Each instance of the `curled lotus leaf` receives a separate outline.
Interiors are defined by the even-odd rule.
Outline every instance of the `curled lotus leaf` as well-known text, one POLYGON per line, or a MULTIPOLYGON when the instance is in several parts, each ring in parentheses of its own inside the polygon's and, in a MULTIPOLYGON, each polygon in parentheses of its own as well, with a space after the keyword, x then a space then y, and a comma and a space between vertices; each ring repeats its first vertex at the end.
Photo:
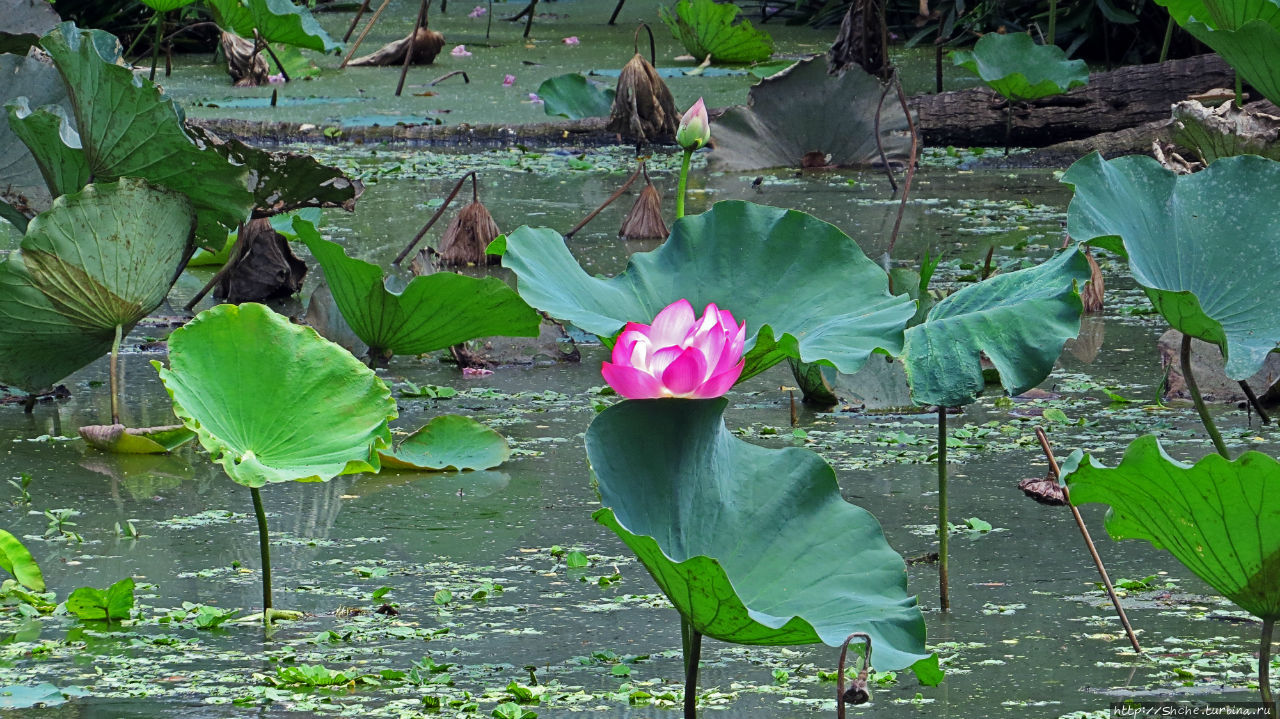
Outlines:
POLYGON ((35 592, 45 592, 45 584, 41 570, 32 555, 17 537, 7 531, 0 529, 0 568, 12 575, 23 587, 35 592))
MULTIPOLYGON (((13 54, 0 54, 0 99, 6 103, 22 102, 28 107, 61 106, 65 115, 69 110, 70 104, 55 67, 49 62, 13 54)), ((20 140, 10 122, 0 122, 0 199, 19 205, 24 205, 37 212, 47 209, 52 198, 44 182, 39 166, 24 142, 20 140)))
POLYGON ((851 632, 867 632, 873 639, 875 666, 879 671, 912 668, 923 683, 936 684, 941 678, 936 658, 925 649, 925 622, 914 597, 908 594, 904 560, 890 547, 874 515, 842 499, 834 471, 819 455, 802 448, 767 449, 745 442, 728 431, 722 418, 727 400, 627 400, 600 412, 587 430, 585 442, 591 468, 598 481, 602 507, 592 517, 614 531, 632 549, 679 612, 703 635, 729 642, 752 645, 825 644, 838 647, 851 632))
POLYGON ((1280 346, 1280 313, 1275 313, 1272 290, 1280 284, 1280 267, 1268 260, 1280 244, 1280 204, 1275 203, 1274 188, 1280 185, 1280 163, 1250 155, 1218 159, 1201 172, 1179 177, 1146 156, 1127 156, 1108 161, 1095 153, 1076 162, 1061 178, 1076 190, 1068 209, 1068 232, 1076 241, 1085 241, 1126 257, 1134 279, 1174 329, 1220 347, 1226 360, 1225 372, 1233 380, 1247 379, 1261 369, 1268 354, 1280 346))
POLYGON ((1003 34, 992 32, 982 36, 970 51, 958 50, 951 53, 953 63, 972 72, 991 88, 1006 98, 1016 101, 1033 100, 1062 93, 1074 87, 1086 85, 1088 81, 1088 68, 1083 60, 1068 60, 1064 51, 1055 45, 1037 45, 1027 33, 1003 34))
POLYGON ((106 452, 125 454, 160 454, 169 452, 185 444, 195 437, 194 433, 184 425, 172 425, 142 428, 129 428, 121 424, 111 425, 88 425, 80 427, 78 431, 82 439, 91 447, 106 452))
POLYGON ((633 254, 624 273, 606 280, 591 276, 579 266, 559 233, 547 228, 521 227, 506 237, 503 265, 517 273, 517 290, 531 305, 603 338, 611 338, 629 322, 650 323, 662 308, 685 298, 699 311, 711 302, 747 324, 746 365, 739 382, 791 357, 806 362, 822 362, 854 374, 875 350, 896 354, 901 348, 903 328, 915 312, 915 304, 907 295, 891 296, 885 271, 865 256, 855 242, 836 227, 804 213, 738 201, 726 201, 701 214, 677 219, 669 239, 655 250, 633 254))
POLYGON ((496 431, 470 417, 458 415, 443 415, 436 417, 398 443, 393 449, 380 451, 382 467, 389 468, 433 471, 454 470, 484 470, 497 467, 510 457, 510 449, 505 438, 496 431))
POLYGON ((339 346, 321 338, 313 329, 295 325, 261 304, 247 303, 240 305, 221 305, 203 312, 169 336, 169 369, 153 361, 172 399, 175 413, 196 435, 213 458, 235 482, 253 488, 285 481, 325 481, 341 474, 379 471, 378 450, 390 447, 389 421, 397 416, 396 405, 385 385, 372 371, 339 346))
POLYGON ((1231 601, 1260 619, 1280 620, 1280 491, 1280 462, 1265 454, 1249 451, 1230 461, 1214 453, 1191 465, 1171 459, 1153 435, 1139 437, 1126 450, 1120 465, 1109 469, 1087 455, 1065 476, 1072 504, 1102 503, 1110 506, 1106 519, 1107 532, 1115 539, 1142 539, 1173 554, 1183 565, 1231 601))
POLYGON ((986 356, 998 371, 1003 388, 1011 395, 1020 394, 1042 382, 1052 370, 1066 341, 1079 335, 1082 308, 1078 287, 1091 277, 1091 269, 1083 252, 1072 247, 1038 266, 1001 274, 965 287, 932 306, 924 322, 907 330, 903 361, 914 401, 922 405, 961 406, 975 401, 985 388, 981 359, 986 356))

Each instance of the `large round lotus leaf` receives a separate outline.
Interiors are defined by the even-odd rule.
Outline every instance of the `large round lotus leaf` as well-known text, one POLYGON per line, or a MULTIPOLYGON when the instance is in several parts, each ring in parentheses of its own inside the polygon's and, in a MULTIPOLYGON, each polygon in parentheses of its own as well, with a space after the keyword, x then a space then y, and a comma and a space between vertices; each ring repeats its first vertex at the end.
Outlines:
POLYGON ((268 43, 277 43, 326 52, 340 49, 341 45, 332 39, 306 7, 296 4, 291 0, 207 0, 220 26, 244 38, 253 39, 255 29, 268 43))
POLYGON ((501 434, 472 418, 459 415, 442 415, 434 418, 400 442, 394 449, 380 452, 382 467, 436 471, 449 469, 464 470, 484 470, 498 466, 510 457, 510 449, 506 440, 501 434))
POLYGON ((108 352, 118 325, 125 333, 164 299, 187 254, 195 221, 191 204, 184 195, 155 188, 141 180, 123 179, 117 183, 88 185, 83 190, 57 199, 48 211, 31 220, 20 250, 0 264, 0 382, 31 390, 42 389, 108 352))
POLYGON ((913 400, 922 405, 962 406, 975 400, 985 387, 980 359, 987 357, 998 371, 1003 387, 1013 396, 1038 385, 1051 371, 1066 341, 1079 335, 1082 306, 1077 286, 1089 279, 1092 271, 1083 253, 1074 247, 1035 267, 1002 274, 965 287, 934 305, 923 323, 906 330, 904 362, 913 400))
POLYGON ((1196 38, 1216 51, 1251 85, 1273 102, 1280 102, 1280 64, 1276 59, 1280 52, 1280 3, 1276 0, 1156 0, 1157 4, 1167 7, 1172 17, 1196 38))
POLYGON ((375 374, 342 348, 319 337, 313 329, 295 325, 261 304, 247 303, 240 305, 222 305, 203 312, 169 336, 169 369, 153 361, 173 401, 175 413, 199 438, 203 446, 235 482, 251 487, 286 481, 326 481, 337 475, 379 470, 377 451, 391 445, 387 422, 397 416, 396 405, 385 385, 375 374))
POLYGON ((965 68, 977 75, 995 91, 1012 100, 1032 100, 1062 93, 1074 87, 1087 84, 1089 72, 1084 60, 1067 60, 1065 52, 1055 45, 1038 45, 1026 33, 988 33, 980 38, 971 51, 959 50, 952 52, 951 56, 954 64, 965 68))
MULTIPOLYGON (((50 55, 64 80, 77 126, 59 128, 63 137, 75 136, 80 144, 57 139, 29 147, 37 158, 80 153, 96 183, 124 177, 139 177, 189 196, 199 216, 197 236, 202 245, 218 247, 253 207, 253 198, 246 186, 248 170, 231 164, 211 148, 195 143, 185 130, 180 110, 155 85, 134 74, 129 68, 117 63, 101 43, 102 32, 78 30, 73 23, 64 23, 40 41, 50 55)), ((45 159, 40 165, 74 164, 74 160, 45 159)), ((31 117, 41 116, 38 109, 31 117)), ((79 188, 62 188, 66 192, 79 188)))
POLYGON ((588 275, 573 258, 560 234, 551 229, 521 227, 507 237, 503 265, 516 271, 520 295, 533 306, 601 337, 610 338, 628 322, 649 323, 667 304, 686 298, 699 311, 712 301, 747 324, 747 360, 741 381, 791 356, 806 362, 825 362, 846 373, 856 373, 877 348, 895 355, 901 348, 903 329, 915 311, 915 304, 907 295, 891 296, 884 271, 865 256, 856 244, 836 227, 804 213, 738 201, 726 201, 701 214, 678 219, 668 240, 654 251, 633 254, 624 273, 605 280, 588 275))
POLYGON ((636 554, 680 613, 703 635, 739 644, 778 645, 821 643, 838 647, 855 630, 872 635, 875 667, 883 671, 913 667, 926 684, 938 682, 937 660, 924 649, 925 626, 914 597, 908 594, 904 561, 888 544, 876 519, 867 511, 842 500, 834 471, 815 453, 801 448, 765 449, 737 439, 725 428, 722 416, 727 400, 628 400, 604 410, 590 424, 585 441, 591 467, 598 480, 602 506, 592 517, 617 533, 636 554))
POLYGON ((723 3, 712 0, 678 0, 672 10, 660 4, 659 15, 688 53, 701 61, 709 55, 714 63, 748 63, 766 60, 773 54, 773 41, 770 35, 754 27, 747 20, 735 21, 742 10, 733 3, 723 3))
POLYGON ((382 270, 373 264, 347 256, 342 246, 322 238, 313 225, 301 217, 294 220, 295 231, 322 267, 334 301, 352 329, 370 348, 370 356, 379 357, 391 354, 414 355, 438 350, 478 337, 501 336, 537 337, 542 318, 501 280, 494 278, 481 279, 445 272, 416 277, 399 294, 387 290, 382 270))
POLYGON ((1073 504, 1102 503, 1111 505, 1106 520, 1107 532, 1116 539, 1143 539, 1172 553, 1182 564, 1223 595, 1259 619, 1280 619, 1280 462, 1264 454, 1250 450, 1231 462, 1214 453, 1191 465, 1175 461, 1164 452, 1155 436, 1147 435, 1132 442, 1118 467, 1106 468, 1088 456, 1065 477, 1073 504))
POLYGON ((1096 152, 1075 163, 1061 178, 1076 189, 1068 210, 1068 231, 1072 237, 1127 256, 1132 275, 1167 321, 1182 333, 1219 345, 1226 359, 1226 374, 1233 379, 1245 379, 1257 372, 1280 341, 1280 313, 1276 313, 1272 293, 1280 283, 1280 267, 1273 260, 1280 248, 1280 204, 1276 203, 1275 188, 1280 186, 1280 163, 1253 156, 1223 158, 1193 175, 1177 176, 1146 156, 1129 156, 1106 162, 1096 152))

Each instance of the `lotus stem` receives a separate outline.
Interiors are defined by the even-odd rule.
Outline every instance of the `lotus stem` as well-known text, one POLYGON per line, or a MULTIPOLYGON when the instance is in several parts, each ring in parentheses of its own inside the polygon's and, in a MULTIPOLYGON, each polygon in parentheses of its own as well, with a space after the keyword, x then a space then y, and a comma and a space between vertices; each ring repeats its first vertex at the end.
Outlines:
POLYGON ((384 0, 375 12, 350 48, 347 54, 339 65, 339 69, 345 68, 365 38, 379 19, 389 4, 391 0, 384 0))
POLYGON ((400 97, 402 93, 407 77, 407 73, 415 50, 415 46, 418 30, 426 25, 427 15, 430 0, 421 0, 419 11, 416 18, 414 27, 410 35, 404 61, 402 67, 395 93, 395 97, 400 97))
POLYGON ((160 47, 163 41, 164 17, 164 13, 156 11, 156 16, 154 41, 152 51, 152 59, 149 80, 154 82, 158 63, 160 47))
POLYGON ((1263 424, 1270 424, 1271 420, 1255 393, 1245 380, 1240 380, 1238 384, 1241 388, 1247 399, 1249 404, 1258 415, 1263 424))
POLYGON ((131 56, 145 35, 147 31, 156 20, 158 13, 153 11, 153 13, 147 22, 138 32, 128 47, 121 56, 126 60, 131 56))
MULTIPOLYGON (((261 35, 256 27, 254 30, 255 41, 260 42, 277 67, 283 80, 287 83, 291 81, 286 69, 270 45, 261 35)), ((275 95, 273 90, 273 99, 275 95)))
POLYGON ((676 197, 675 217, 680 220, 685 214, 685 200, 687 181, 693 149, 684 149, 682 164, 679 176, 676 197))
POLYGON ((1006 99, 1006 125, 1004 153, 1006 157, 1010 154, 1011 144, 1011 137, 1013 121, 1013 99, 1006 99))
POLYGON ((567 239, 571 238, 602 211, 620 197, 641 175, 644 168, 644 162, 641 160, 638 167, 626 181, 605 200, 602 204, 592 211, 563 236, 567 239))
POLYGON ((368 11, 371 1, 372 0, 363 0, 363 1, 356 14, 343 37, 343 43, 348 42, 355 29, 364 15, 364 13, 368 11))
POLYGON ((911 188, 918 157, 919 136, 907 104, 907 100, 897 73, 896 68, 893 75, 893 81, 901 107, 906 117, 911 138, 911 144, 907 167, 903 183, 901 199, 886 254, 891 257, 900 229, 911 188))
POLYGON ((692 627, 691 622, 682 615, 681 620, 684 664, 685 668, 685 681, 684 714, 685 719, 696 719, 697 715, 696 701, 697 697, 697 683, 700 658, 702 634, 692 627))
POLYGON ((523 37, 526 39, 530 36, 532 24, 538 0, 531 0, 527 10, 526 22, 523 34, 523 37))
POLYGON ((1052 45, 1056 44, 1056 28, 1057 0, 1049 0, 1049 9, 1047 37, 1044 44, 1052 45))
POLYGON ((123 331, 122 325, 117 325, 115 329, 114 338, 111 350, 109 365, 110 399, 111 415, 113 424, 120 424, 119 401, 119 383, 118 360, 120 346, 122 341, 123 331))
POLYGON ((938 450, 937 454, 938 476, 938 494, 939 576, 940 607, 943 612, 949 611, 948 558, 949 532, 947 494, 947 445, 946 406, 938 405, 938 450))
POLYGON ((886 83, 883 88, 879 101, 874 119, 873 132, 879 157, 887 175, 891 186, 891 190, 896 193, 898 186, 891 167, 884 151, 880 128, 881 116, 884 102, 890 89, 892 89, 892 83, 886 83))
POLYGON ((863 658, 863 666, 851 689, 855 694, 850 703, 858 704, 865 703, 869 698, 866 685, 871 667, 872 640, 869 634, 856 632, 849 635, 843 643, 838 664, 837 679, 837 719, 845 719, 846 715, 845 706, 846 697, 845 682, 845 668, 849 644, 856 639, 862 639, 865 643, 865 652, 863 658))
POLYGON ((258 529, 262 570, 263 608, 264 624, 269 624, 272 607, 272 594, 269 537, 266 515, 258 488, 251 488, 251 492, 258 529))
POLYGON ((1172 15, 1170 15, 1166 28, 1158 60, 1159 63, 1164 63, 1167 59, 1175 26, 1175 21, 1172 15))
POLYGON ((1231 459, 1230 454, 1217 427, 1212 418, 1202 397, 1192 370, 1191 358, 1192 336, 1184 334, 1180 354, 1181 366, 1185 381, 1197 412, 1211 439, 1217 452, 1227 460, 1231 459))
POLYGON ((413 250, 429 230, 444 213, 461 190, 466 180, 471 177, 473 185, 473 202, 478 201, 477 173, 473 170, 465 174, 459 179, 442 204, 394 260, 393 264, 398 266, 413 250))
POLYGON ((1270 715, 1274 714, 1273 698, 1269 681, 1269 674, 1272 638, 1275 621, 1274 619, 1263 619, 1259 655, 1258 676, 1261 699, 1269 707, 1270 715))
POLYGON ((625 0, 618 0, 616 5, 607 24, 610 25, 614 25, 617 18, 619 14, 623 7, 625 0))
MULTIPOLYGON (((1076 506, 1071 503, 1068 488, 1064 485, 1062 489, 1064 500, 1072 513, 1073 517, 1102 580, 1107 593, 1133 647, 1135 652, 1142 653, 1141 648, 1125 612, 1116 594, 1112 583, 1080 512, 1076 506)), ((1060 481, 1060 469, 1049 443, 1047 436, 1042 428, 1036 427, 1036 434, 1051 469, 1052 476, 1056 481, 1060 481)))

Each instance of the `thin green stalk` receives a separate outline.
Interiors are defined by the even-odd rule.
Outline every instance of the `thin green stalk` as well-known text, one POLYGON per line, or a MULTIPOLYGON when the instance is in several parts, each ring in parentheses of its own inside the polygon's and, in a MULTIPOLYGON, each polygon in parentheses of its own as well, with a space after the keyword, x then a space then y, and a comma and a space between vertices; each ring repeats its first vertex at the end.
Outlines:
POLYGON ((119 401, 119 384, 118 361, 120 346, 122 341, 123 329, 121 325, 117 325, 111 350, 109 366, 110 398, 111 415, 113 424, 120 424, 119 401))
MULTIPOLYGON (((1269 706, 1273 706, 1273 700, 1269 680, 1269 667, 1271 659, 1271 645, 1275 619, 1263 619, 1259 655, 1259 664, 1258 671, 1259 687, 1262 701, 1269 706)), ((1275 716, 1273 712, 1268 716, 1275 716)))
POLYGON ((1243 89, 1242 78, 1238 70, 1235 74, 1235 104, 1236 108, 1243 108, 1243 89))
POLYGON ((1191 349, 1192 339, 1190 335, 1184 334, 1181 349, 1181 364, 1183 375, 1197 412, 1211 439, 1217 452, 1226 459, 1231 460, 1230 453, 1205 404, 1193 374, 1191 362, 1191 349))
POLYGON ((1056 26, 1057 4, 1057 0, 1049 0, 1049 7, 1048 30, 1045 44, 1052 45, 1056 44, 1056 26))
POLYGON ((156 11, 155 35, 152 52, 152 62, 150 72, 149 80, 154 82, 158 63, 160 46, 163 42, 164 14, 156 11))
POLYGON ((257 519, 262 570, 263 608, 264 624, 269 624, 272 607, 272 596, 269 539, 266 515, 258 488, 251 488, 251 492, 255 513, 257 519))
POLYGON ((682 616, 682 632, 685 636, 684 656, 686 673, 684 704, 684 719, 696 719, 697 715, 696 705, 698 672, 699 668, 702 634, 695 629, 682 616))
POLYGON ((938 406, 938 450, 937 454, 939 503, 938 517, 940 606, 943 612, 949 610, 948 559, 949 531, 947 493, 947 444, 946 407, 938 406))
POLYGON ((678 219, 683 217, 685 213, 685 200, 687 181, 693 149, 685 149, 678 183, 676 199, 675 217, 678 219))
POLYGON ((123 58, 127 60, 133 53, 151 25, 156 22, 158 13, 154 12, 148 21, 138 32, 131 43, 122 55, 123 58))
POLYGON ((1160 52, 1158 62, 1162 63, 1167 60, 1175 25, 1175 19, 1170 15, 1167 25, 1160 52))

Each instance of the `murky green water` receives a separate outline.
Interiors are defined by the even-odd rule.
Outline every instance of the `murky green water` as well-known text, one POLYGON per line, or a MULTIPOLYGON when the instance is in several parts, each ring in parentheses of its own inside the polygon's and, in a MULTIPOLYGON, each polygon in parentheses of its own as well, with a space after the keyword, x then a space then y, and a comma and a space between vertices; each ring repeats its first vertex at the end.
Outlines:
MULTIPOLYGON (((103 586, 128 574, 140 581, 141 621, 122 628, 83 627, 63 616, 27 623, 10 611, 0 615, 0 685, 41 681, 86 687, 93 696, 60 709, 24 711, 24 716, 419 716, 425 711, 422 696, 442 699, 441 717, 465 715, 448 704, 475 702, 482 717, 507 696, 510 681, 529 685, 531 670, 546 694, 538 716, 673 717, 681 677, 678 618, 622 544, 588 517, 596 505, 580 441, 599 401, 601 347, 583 346, 581 363, 502 368, 492 376, 467 380, 434 358, 398 358, 381 374, 389 383, 452 386, 459 395, 443 401, 401 397, 399 428, 410 430, 443 411, 471 414, 504 432, 517 453, 494 472, 343 477, 321 485, 272 486, 263 492, 273 531, 276 604, 309 613, 265 640, 260 627, 227 625, 212 632, 158 621, 184 601, 251 610, 259 599, 257 546, 248 495, 190 445, 167 457, 118 457, 98 453, 71 439, 77 426, 109 420, 104 360, 70 378, 71 399, 39 405, 31 416, 14 406, 0 407, 5 476, 32 475, 31 506, 16 504, 17 490, 0 487, 0 524, 24 538, 61 598, 80 585, 103 586), (453 667, 424 686, 358 684, 337 691, 271 687, 278 666, 318 663, 363 674, 409 669, 425 657, 453 667), (45 537, 44 509, 73 508, 81 541, 45 537), (586 569, 569 569, 550 550, 557 545, 592 557, 586 569), (123 539, 114 527, 129 520, 143 536, 123 539), (396 618, 370 612, 385 601, 396 605, 396 618), (660 698, 634 704, 637 690, 660 698)), ((1175 457, 1198 457, 1210 449, 1190 411, 1150 409, 1162 373, 1153 348, 1161 323, 1131 311, 1144 301, 1107 258, 1109 295, 1106 315, 1086 320, 1087 337, 1106 339, 1099 352, 1079 343, 1043 387, 1053 394, 1007 405, 986 398, 953 421, 951 512, 955 522, 976 516, 995 525, 991 533, 961 532, 952 540, 952 613, 937 613, 935 571, 927 563, 910 568, 910 583, 926 611, 930 644, 945 658, 946 683, 925 689, 905 674, 874 688, 874 703, 854 712, 897 717, 1057 716, 1104 710, 1113 697, 1127 694, 1255 696, 1246 691, 1256 630, 1168 556, 1142 543, 1113 543, 1103 535, 1098 507, 1084 511, 1114 577, 1156 577, 1156 591, 1135 594, 1129 614, 1150 654, 1135 658, 1095 583, 1097 579, 1067 510, 1038 506, 1015 489, 1018 479, 1045 472, 1031 432, 1044 408, 1058 408, 1075 424, 1050 426, 1062 454, 1079 445, 1113 460, 1131 437, 1155 430, 1175 457), (1143 402, 1110 408, 1098 384, 1143 402)), ((431 210, 425 204, 470 165, 484 165, 482 196, 504 230, 527 222, 565 230, 621 182, 624 151, 597 150, 519 158, 519 154, 433 155, 382 148, 341 157, 370 182, 357 214, 330 213, 328 231, 366 259, 386 263, 431 210), (614 170, 547 169, 579 154, 614 170), (535 171, 506 167, 515 158, 535 171)), ((805 444, 836 465, 844 496, 877 514, 893 547, 909 558, 934 549, 933 417, 799 411, 798 438, 789 422, 786 370, 776 368, 731 393, 730 427, 765 445, 805 444)), ((942 283, 962 278, 993 244, 1001 266, 1036 261, 1058 245, 1068 194, 1049 172, 965 172, 926 167, 920 174, 895 257, 943 252, 942 283)), ((835 669, 836 651, 825 647, 747 649, 708 641, 702 683, 708 715, 785 719, 832 713, 835 686, 818 675, 835 669)), ((895 208, 883 177, 865 173, 714 175, 698 170, 690 212, 731 197, 803 209, 841 226, 873 257, 884 251, 895 208)), ((594 272, 615 273, 639 245, 615 238, 629 195, 572 240, 572 249, 594 272)), ((170 420, 167 398, 148 361, 162 355, 134 351, 125 358, 127 424, 160 424, 170 420)), ((1243 412, 1223 407, 1220 420, 1229 442, 1276 451, 1276 430, 1249 424, 1243 412)), ((176 308, 204 279, 184 275, 171 301, 176 308)), ((131 345, 168 331, 155 323, 136 329, 131 345)), ((654 175, 669 204, 674 182, 660 166, 654 175)))

